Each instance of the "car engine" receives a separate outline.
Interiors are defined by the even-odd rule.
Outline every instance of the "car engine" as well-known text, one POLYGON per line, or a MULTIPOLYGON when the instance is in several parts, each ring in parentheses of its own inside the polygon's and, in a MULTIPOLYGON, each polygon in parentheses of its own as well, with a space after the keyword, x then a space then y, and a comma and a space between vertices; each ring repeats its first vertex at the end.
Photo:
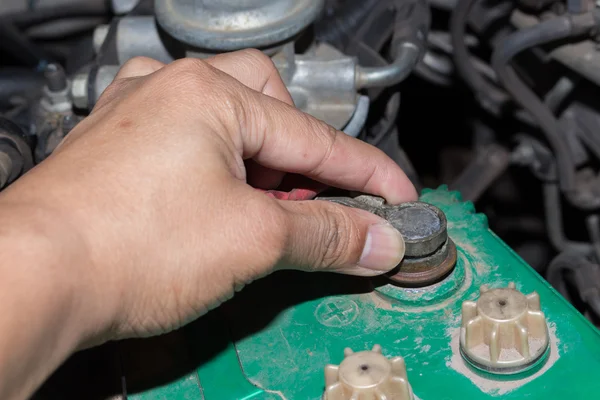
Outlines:
POLYGON ((0 6, 0 187, 5 188, 52 153, 53 149, 89 112, 124 62, 136 56, 150 57, 166 63, 185 57, 205 58, 215 54, 247 48, 256 48, 271 56, 297 107, 351 136, 380 148, 402 167, 418 190, 445 186, 486 216, 490 229, 594 325, 600 324, 600 2, 585 0, 109 0, 4 0, 0 6))

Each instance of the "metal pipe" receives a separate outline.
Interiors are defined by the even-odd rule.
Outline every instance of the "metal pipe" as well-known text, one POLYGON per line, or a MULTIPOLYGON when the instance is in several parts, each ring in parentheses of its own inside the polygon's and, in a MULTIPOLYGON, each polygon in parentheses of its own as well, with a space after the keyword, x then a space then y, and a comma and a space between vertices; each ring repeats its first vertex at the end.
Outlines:
POLYGON ((356 85, 357 89, 375 87, 385 87, 392 86, 404 80, 412 71, 416 66, 420 59, 421 55, 420 49, 413 43, 408 42, 400 44, 396 57, 393 63, 383 67, 367 67, 357 66, 356 71, 356 85))
POLYGON ((391 43, 393 63, 382 67, 370 67, 356 66, 356 85, 357 89, 366 88, 392 86, 404 80, 414 70, 426 51, 427 45, 427 38, 430 26, 431 17, 428 2, 423 0, 394 0, 396 11, 394 30, 391 43))

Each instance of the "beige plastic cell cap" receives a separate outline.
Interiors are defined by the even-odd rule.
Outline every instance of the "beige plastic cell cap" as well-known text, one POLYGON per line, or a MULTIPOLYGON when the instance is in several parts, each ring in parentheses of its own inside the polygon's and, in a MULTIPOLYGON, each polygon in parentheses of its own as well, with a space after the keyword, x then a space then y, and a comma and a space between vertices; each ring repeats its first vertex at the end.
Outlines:
POLYGON ((348 348, 344 351, 345 357, 340 365, 327 365, 325 369, 325 377, 326 385, 324 400, 413 400, 414 398, 407 376, 405 363, 403 357, 396 357, 389 359, 382 355, 380 345, 375 345, 371 351, 354 352, 348 348))
POLYGON ((531 365, 544 355, 549 343, 549 336, 545 317, 540 308, 540 299, 536 291, 526 296, 517 290, 514 283, 510 283, 507 288, 500 288, 490 289, 486 286, 480 287, 480 297, 476 302, 470 301, 464 302, 462 306, 462 325, 460 341, 461 351, 466 358, 477 366, 493 372, 515 372, 531 365))

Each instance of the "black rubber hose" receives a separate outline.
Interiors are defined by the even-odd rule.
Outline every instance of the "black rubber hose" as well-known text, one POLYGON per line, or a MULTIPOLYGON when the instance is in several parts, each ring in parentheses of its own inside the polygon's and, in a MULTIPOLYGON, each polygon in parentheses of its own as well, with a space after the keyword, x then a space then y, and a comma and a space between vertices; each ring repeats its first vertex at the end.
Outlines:
POLYGON ((345 2, 342 8, 331 17, 324 19, 317 24, 316 35, 317 40, 329 43, 333 45, 339 46, 343 45, 347 38, 353 34, 360 25, 364 18, 372 11, 374 7, 380 0, 354 0, 345 2))
POLYGON ((588 299, 587 303, 590 309, 593 311, 596 316, 600 316, 600 296, 598 295, 594 295, 596 296, 592 296, 588 299))
POLYGON ((580 139, 596 157, 600 158, 600 137, 595 129, 599 121, 596 112, 586 107, 579 107, 576 111, 576 119, 579 123, 578 124, 579 128, 578 135, 580 139))
POLYGON ((589 7, 589 1, 587 0, 567 0, 567 9, 569 13, 576 14, 583 13, 587 11, 589 7))
POLYGON ((588 261, 585 253, 573 251, 567 251, 561 253, 552 260, 546 271, 546 278, 549 283, 566 298, 568 299, 568 294, 563 276, 566 272, 575 273, 576 270, 580 268, 584 268, 591 263, 588 261))
POLYGON ((2 49, 13 57, 26 65, 40 68, 50 61, 48 55, 28 39, 22 31, 30 27, 43 23, 65 18, 84 17, 106 15, 109 13, 108 2, 101 0, 96 0, 92 1, 87 1, 63 7, 47 7, 23 12, 11 13, 0 16, 0 49, 2 49))
POLYGON ((396 123, 399 112, 400 102, 400 92, 396 92, 390 97, 386 106, 385 114, 380 124, 376 128, 377 132, 376 135, 371 138, 366 138, 365 141, 372 145, 377 147, 391 131, 394 127, 396 123))
POLYGON ((587 32, 595 26, 595 22, 591 13, 584 16, 563 16, 544 21, 534 26, 515 32, 498 43, 492 55, 492 65, 499 79, 516 102, 530 113, 536 120, 544 134, 556 158, 559 182, 561 188, 571 203, 583 209, 594 209, 600 206, 600 199, 592 196, 585 196, 577 191, 576 182, 576 170, 572 155, 569 150, 569 145, 553 113, 533 91, 522 82, 510 64, 514 57, 523 51, 541 45, 572 37, 587 32))
POLYGON ((565 282, 565 274, 569 273, 572 281, 578 292, 580 299, 584 301, 592 312, 598 317, 600 317, 600 287, 599 289, 600 267, 598 264, 591 261, 588 254, 574 251, 567 251, 560 254, 554 258, 548 267, 546 274, 548 282, 560 292, 565 298, 569 299, 569 294, 565 282))
POLYGON ((103 1, 83 1, 76 4, 70 5, 63 7, 46 7, 25 12, 7 14, 2 17, 2 20, 9 21, 17 27, 21 29, 26 29, 36 25, 60 19, 65 19, 81 17, 88 17, 105 16, 110 14, 110 10, 107 2, 103 1))
POLYGON ((394 0, 396 11, 391 45, 392 53, 399 48, 402 43, 411 43, 420 49, 423 54, 428 46, 427 39, 431 25, 431 11, 427 0, 394 0))
POLYGON ((15 26, 11 21, 4 18, 0 18, 0 49, 9 54, 17 60, 25 65, 36 68, 42 67, 46 62, 48 58, 44 52, 34 44, 21 32, 15 26))
POLYGON ((502 146, 496 143, 492 143, 476 150, 475 158, 465 167, 457 178, 449 186, 450 190, 455 190, 460 192, 464 201, 476 202, 488 189, 506 170, 510 163, 510 153, 502 146))
POLYGON ((82 36, 87 32, 93 31, 93 29, 99 25, 107 22, 107 18, 99 16, 100 17, 84 17, 63 19, 34 26, 25 31, 25 35, 31 39, 36 40, 51 40, 55 39, 58 40, 62 38, 78 35, 82 36))
POLYGON ((590 214, 586 219, 586 223, 588 231, 596 259, 596 262, 600 263, 600 215, 596 214, 590 214))
POLYGON ((552 245, 559 251, 564 251, 568 250, 580 252, 590 252, 592 249, 592 245, 585 242, 575 242, 567 239, 564 234, 562 208, 559 187, 554 183, 545 183, 543 187, 544 204, 544 208, 546 220, 546 227, 549 239, 552 245))
POLYGON ((7 101, 12 97, 16 95, 24 95, 27 97, 33 93, 40 92, 44 82, 43 74, 32 69, 26 68, 0 68, 0 105, 7 101))
POLYGON ((507 100, 507 95, 504 93, 486 79, 476 68, 471 61, 471 57, 466 44, 466 28, 470 11, 477 0, 458 0, 457 4, 452 12, 450 20, 450 26, 451 42, 453 50, 453 59, 458 76, 471 88, 477 97, 483 101, 490 101, 494 104, 500 104, 507 100))

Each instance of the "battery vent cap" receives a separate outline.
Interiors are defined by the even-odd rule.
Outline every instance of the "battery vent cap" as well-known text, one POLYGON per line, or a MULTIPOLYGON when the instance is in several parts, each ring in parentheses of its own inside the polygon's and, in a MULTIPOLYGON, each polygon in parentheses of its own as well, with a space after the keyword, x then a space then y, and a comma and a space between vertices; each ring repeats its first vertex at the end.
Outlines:
POLYGON ((325 369, 325 376, 326 386, 324 400, 413 400, 414 398, 407 376, 405 362, 402 357, 396 357, 389 359, 382 354, 380 345, 375 345, 371 351, 354 352, 348 348, 344 351, 345 357, 339 366, 333 365, 327 365, 325 369))
POLYGON ((486 286, 480 287, 480 298, 476 301, 467 301, 462 304, 462 323, 460 341, 460 349, 463 357, 475 367, 490 372, 500 374, 510 374, 524 371, 536 364, 546 353, 549 343, 549 336, 545 317, 540 308, 540 297, 536 292, 526 295, 517 290, 514 283, 510 283, 507 288, 497 288, 491 289, 486 286))

